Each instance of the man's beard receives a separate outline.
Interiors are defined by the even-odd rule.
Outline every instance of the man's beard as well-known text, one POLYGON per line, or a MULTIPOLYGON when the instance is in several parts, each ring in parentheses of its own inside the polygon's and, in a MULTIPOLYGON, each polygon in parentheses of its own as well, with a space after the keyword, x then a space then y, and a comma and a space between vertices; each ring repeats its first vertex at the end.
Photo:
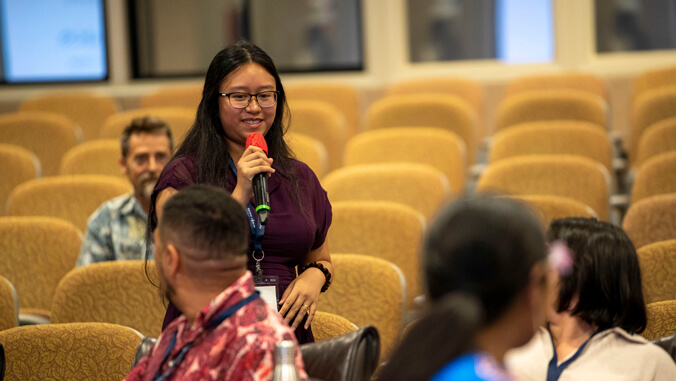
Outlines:
POLYGON ((143 198, 150 199, 151 196, 159 177, 157 173, 153 172, 148 172, 141 175, 138 180, 139 187, 138 192, 143 198))

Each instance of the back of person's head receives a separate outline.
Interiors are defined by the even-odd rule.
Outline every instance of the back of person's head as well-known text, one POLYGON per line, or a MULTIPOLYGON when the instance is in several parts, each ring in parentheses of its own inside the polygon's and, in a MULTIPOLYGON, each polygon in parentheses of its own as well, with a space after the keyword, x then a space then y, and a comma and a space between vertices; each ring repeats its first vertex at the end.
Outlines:
POLYGON ((120 140, 120 144, 122 157, 126 158, 129 152, 130 146, 130 139, 133 134, 150 134, 165 135, 169 140, 169 147, 171 152, 173 149, 173 139, 171 131, 168 125, 162 120, 158 118, 149 116, 143 116, 145 117, 134 118, 128 126, 123 131, 120 140))
POLYGON ((212 273, 218 274, 221 270, 231 268, 232 263, 242 264, 242 268, 246 266, 246 251, 248 243, 247 221, 242 206, 237 202, 224 190, 216 187, 204 185, 193 185, 183 189, 170 198, 163 207, 162 217, 158 226, 158 233, 163 246, 170 244, 174 245, 181 254, 181 259, 188 272, 197 277, 207 277, 212 273))
POLYGON ((642 291, 640 270, 637 253, 631 241, 622 229, 609 223, 587 218, 567 218, 552 221, 546 237, 549 242, 562 241, 567 245, 574 257, 572 270, 567 274, 562 274, 559 279, 557 299, 554 303, 554 310, 558 312, 566 311, 589 324, 605 329, 619 327, 630 333, 640 333, 646 328, 646 313, 642 291))
MULTIPOLYGON (((543 229, 536 216, 523 205, 505 198, 482 197, 460 200, 444 209, 430 228, 423 250, 423 266, 425 285, 431 308, 425 316, 413 324, 397 350, 390 359, 390 363, 381 374, 381 379, 429 379, 446 363, 475 347, 475 336, 479 330, 492 324, 507 312, 534 282, 533 270, 536 265, 542 264, 537 286, 541 288, 542 300, 546 292, 546 282, 544 261, 547 253, 543 229)), ((516 322, 512 328, 515 332, 525 332, 515 341, 505 335, 505 340, 513 340, 510 345, 516 346, 524 344, 533 334, 535 317, 529 315, 523 322, 516 322)))

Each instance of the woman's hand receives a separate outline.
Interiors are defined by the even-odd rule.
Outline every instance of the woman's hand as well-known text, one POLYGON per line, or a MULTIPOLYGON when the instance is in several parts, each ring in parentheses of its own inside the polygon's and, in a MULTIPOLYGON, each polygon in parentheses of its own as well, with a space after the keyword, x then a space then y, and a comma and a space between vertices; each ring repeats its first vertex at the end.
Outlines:
POLYGON ((297 277, 286 289, 279 303, 283 305, 279 313, 284 317, 284 321, 294 329, 299 326, 306 314, 307 318, 304 328, 308 329, 313 319, 316 310, 318 298, 326 279, 324 273, 320 270, 314 267, 310 267, 297 277))
POLYGON ((265 153, 261 148, 254 146, 249 146, 243 153, 240 159, 236 164, 237 170, 237 183, 235 188, 232 193, 232 196, 245 207, 253 196, 253 192, 252 181, 255 175, 263 172, 267 172, 269 176, 276 171, 271 167, 273 159, 267 157, 265 153))

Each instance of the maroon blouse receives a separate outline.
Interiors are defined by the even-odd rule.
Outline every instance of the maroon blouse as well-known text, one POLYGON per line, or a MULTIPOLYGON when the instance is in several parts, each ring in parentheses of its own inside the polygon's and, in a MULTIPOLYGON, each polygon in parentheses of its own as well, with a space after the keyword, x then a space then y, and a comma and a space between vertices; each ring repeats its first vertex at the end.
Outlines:
MULTIPOLYGON (((332 209, 325 190, 321 186, 315 174, 305 163, 291 159, 299 184, 299 196, 305 212, 304 215, 291 197, 290 190, 281 185, 281 178, 277 171, 268 178, 271 211, 265 230, 262 245, 265 256, 261 263, 261 267, 265 275, 275 275, 279 277, 278 291, 280 298, 287 286, 296 278, 295 266, 302 264, 310 251, 319 248, 324 242, 332 220, 332 209)), ((197 183, 196 159, 182 157, 168 163, 161 175, 152 195, 149 213, 151 228, 156 226, 155 200, 158 194, 163 190, 169 187, 179 190, 187 186, 197 183)), ((304 330, 302 323, 295 331, 300 344, 315 341, 310 330, 304 330)), ((171 303, 164 320, 163 329, 181 313, 171 303)), ((253 242, 249 231, 248 267, 253 273, 255 262, 251 256, 253 249, 253 242)), ((227 190, 231 193, 236 185, 236 175, 230 170, 227 190)))

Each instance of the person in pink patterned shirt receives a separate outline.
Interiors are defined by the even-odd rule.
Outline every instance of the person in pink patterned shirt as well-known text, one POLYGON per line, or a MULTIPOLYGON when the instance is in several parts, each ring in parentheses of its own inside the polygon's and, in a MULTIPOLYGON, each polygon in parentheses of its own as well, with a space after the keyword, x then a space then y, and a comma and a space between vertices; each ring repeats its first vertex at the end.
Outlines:
MULTIPOLYGON (((195 185, 183 189, 167 201, 160 213, 160 222, 154 233, 156 269, 164 295, 183 313, 165 329, 148 355, 141 359, 124 380, 271 380, 273 375, 275 343, 285 340, 296 341, 293 331, 276 311, 265 303, 254 289, 253 276, 247 269, 247 220, 241 205, 222 189, 204 185, 195 185)), ((295 360, 296 368, 301 379, 307 379, 300 351, 297 346, 295 360)))

